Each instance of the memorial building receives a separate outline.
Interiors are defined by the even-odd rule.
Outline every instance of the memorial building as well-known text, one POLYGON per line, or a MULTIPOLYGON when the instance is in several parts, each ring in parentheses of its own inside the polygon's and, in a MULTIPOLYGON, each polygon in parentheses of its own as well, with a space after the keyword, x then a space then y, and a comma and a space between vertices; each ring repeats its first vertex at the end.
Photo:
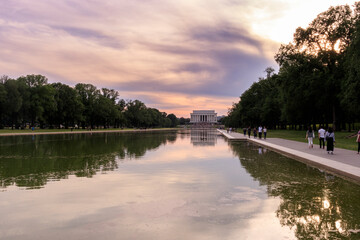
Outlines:
POLYGON ((211 124, 213 123, 217 123, 217 113, 215 113, 215 110, 193 110, 193 113, 190 113, 190 123, 196 124, 199 123, 207 123, 211 124))

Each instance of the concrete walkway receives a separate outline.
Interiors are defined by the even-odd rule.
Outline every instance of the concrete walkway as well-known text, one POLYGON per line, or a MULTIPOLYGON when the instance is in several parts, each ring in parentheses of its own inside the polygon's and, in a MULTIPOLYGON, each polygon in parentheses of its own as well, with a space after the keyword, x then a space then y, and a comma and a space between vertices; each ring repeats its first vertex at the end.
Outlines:
POLYGON ((327 154, 326 150, 320 149, 318 145, 314 145, 314 148, 309 149, 307 143, 275 138, 259 139, 244 137, 244 135, 239 133, 233 132, 228 133, 223 130, 217 130, 223 135, 230 140, 249 141, 263 146, 300 161, 312 166, 317 167, 331 173, 347 179, 352 180, 360 184, 360 156, 354 151, 342 149, 337 149, 335 145, 334 155, 327 154))

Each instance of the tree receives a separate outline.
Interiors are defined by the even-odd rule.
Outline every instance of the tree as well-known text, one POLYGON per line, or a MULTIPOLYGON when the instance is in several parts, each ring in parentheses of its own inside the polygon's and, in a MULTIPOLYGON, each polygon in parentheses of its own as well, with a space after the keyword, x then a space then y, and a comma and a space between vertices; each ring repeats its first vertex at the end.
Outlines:
POLYGON ((171 120, 171 127, 176 127, 179 123, 177 118, 174 114, 170 114, 166 117, 171 120))
POLYGON ((90 84, 79 83, 73 88, 65 84, 59 83, 48 84, 48 80, 45 76, 39 75, 28 75, 19 77, 15 80, 5 76, 0 77, 0 127, 7 126, 30 125, 33 126, 39 124, 41 128, 65 125, 65 129, 79 123, 83 128, 91 126, 91 128, 102 126, 106 128, 111 126, 118 127, 123 127, 126 125, 136 127, 165 127, 176 126, 178 120, 174 114, 169 115, 154 108, 147 108, 144 103, 138 100, 130 100, 126 102, 122 99, 118 101, 119 94, 116 90, 104 88, 100 90, 95 86, 90 84))
POLYGON ((115 126, 116 128, 124 126, 126 122, 124 114, 125 108, 126 107, 126 103, 124 99, 120 99, 116 105, 116 109, 115 126))
POLYGON ((279 98, 279 91, 278 87, 279 83, 279 79, 277 75, 273 74, 273 69, 270 67, 264 71, 268 72, 267 78, 260 78, 258 82, 254 82, 251 87, 242 94, 238 103, 234 103, 231 109, 229 109, 228 116, 224 121, 226 126, 237 127, 244 127, 261 125, 265 125, 271 128, 276 126, 280 121, 281 104, 279 98))
POLYGON ((322 67, 321 66, 316 59, 310 56, 305 56, 299 54, 292 63, 282 67, 280 71, 277 85, 279 86, 279 100, 281 103, 281 120, 286 123, 293 125, 308 125, 315 122, 327 122, 327 120, 331 121, 331 115, 327 114, 331 112, 331 108, 327 108, 325 90, 323 84, 323 72, 318 69, 322 67))
POLYGON ((2 126, 6 104, 7 93, 4 84, 7 80, 8 78, 7 76, 4 76, 0 77, 0 128, 4 127, 2 126))
POLYGON ((242 117, 240 113, 242 111, 242 107, 241 98, 240 96, 240 101, 237 103, 233 103, 232 108, 230 108, 228 112, 228 116, 222 119, 223 124, 230 127, 239 127, 242 125, 247 124, 248 120, 249 119, 246 119, 248 115, 246 114, 245 113, 242 117))
POLYGON ((267 74, 267 78, 270 78, 273 74, 275 70, 273 70, 275 69, 271 67, 267 67, 265 70, 265 71, 267 74))
POLYGON ((149 127, 161 127, 162 125, 162 120, 163 116, 161 112, 157 109, 153 108, 148 108, 147 110, 149 114, 149 117, 148 121, 149 121, 147 125, 149 127))
POLYGON ((116 99, 117 101, 118 96, 118 92, 112 89, 110 90, 106 88, 102 88, 101 93, 103 94, 99 94, 96 99, 95 104, 95 110, 96 108, 95 117, 97 125, 102 124, 105 128, 110 126, 111 124, 115 124, 115 120, 117 116, 116 99))
POLYGON ((17 124, 19 111, 21 107, 22 103, 22 99, 20 93, 18 89, 18 84, 16 80, 11 79, 7 79, 4 83, 4 87, 6 92, 6 99, 4 103, 4 112, 7 117, 10 124, 13 130, 14 125, 17 124))
POLYGON ((186 118, 182 117, 179 119, 179 124, 181 125, 185 125, 190 123, 190 118, 186 118))
POLYGON ((50 85, 55 89, 56 112, 55 112, 53 121, 58 125, 63 124, 67 129, 69 126, 73 126, 77 123, 81 122, 83 119, 82 115, 84 110, 84 106, 80 99, 80 98, 76 90, 65 84, 59 83, 54 83, 50 85))
POLYGON ((360 96, 358 92, 360 88, 360 19, 359 15, 360 11, 360 1, 356 5, 356 18, 355 31, 350 45, 346 52, 345 61, 345 65, 346 73, 345 78, 342 84, 341 89, 342 89, 341 94, 342 97, 341 102, 343 109, 346 109, 346 112, 349 118, 349 123, 353 122, 356 120, 360 120, 360 96))
POLYGON ((91 126, 91 128, 95 128, 94 127, 95 120, 97 112, 96 105, 96 100, 100 94, 100 92, 95 86, 91 84, 86 84, 80 83, 75 86, 75 89, 79 95, 81 101, 84 106, 84 117, 82 123, 82 127, 85 128, 85 126, 91 126))
POLYGON ((145 114, 146 108, 145 104, 138 100, 132 101, 131 100, 127 102, 126 106, 125 117, 127 120, 129 125, 135 127, 140 127, 144 121, 145 114))
MULTIPOLYGON (((326 11, 319 14, 306 29, 299 27, 294 34, 294 42, 287 45, 283 45, 275 57, 280 66, 280 73, 287 70, 285 68, 300 67, 302 62, 307 62, 318 61, 311 67, 303 69, 308 72, 305 76, 307 77, 311 76, 311 73, 318 72, 322 76, 316 80, 322 81, 320 85, 322 89, 314 89, 314 91, 323 93, 327 100, 326 104, 330 106, 332 114, 332 121, 335 126, 337 117, 336 112, 340 111, 338 95, 338 91, 340 87, 343 74, 343 53, 350 44, 353 31, 354 16, 348 4, 341 6, 331 7, 326 11)), ((304 81, 300 77, 298 81, 304 81)), ((294 92, 289 94, 295 94, 294 92)))
POLYGON ((29 91, 29 99, 27 99, 28 103, 28 109, 26 109, 27 113, 28 114, 32 125, 35 125, 35 123, 40 123, 41 127, 51 118, 50 114, 53 114, 56 109, 55 101, 54 96, 55 91, 51 86, 47 84, 48 79, 44 76, 40 75, 28 75, 24 76, 18 78, 19 84, 24 86, 22 87, 24 92, 29 91))

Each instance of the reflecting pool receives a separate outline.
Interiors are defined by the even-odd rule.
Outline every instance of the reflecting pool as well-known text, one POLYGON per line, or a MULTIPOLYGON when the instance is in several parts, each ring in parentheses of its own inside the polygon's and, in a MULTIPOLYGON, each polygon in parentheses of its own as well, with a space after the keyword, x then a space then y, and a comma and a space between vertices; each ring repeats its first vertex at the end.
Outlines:
POLYGON ((0 137, 0 239, 189 239, 360 239, 360 186, 331 175, 258 146, 244 142, 229 142, 213 130, 183 130, 134 133, 105 133, 0 137))

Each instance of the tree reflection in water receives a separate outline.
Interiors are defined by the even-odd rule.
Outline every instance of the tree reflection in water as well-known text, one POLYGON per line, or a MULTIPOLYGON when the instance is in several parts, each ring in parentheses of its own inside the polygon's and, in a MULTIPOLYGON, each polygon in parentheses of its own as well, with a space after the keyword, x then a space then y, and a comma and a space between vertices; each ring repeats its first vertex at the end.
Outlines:
POLYGON ((252 177, 262 185, 266 186, 268 195, 272 197, 278 197, 282 200, 276 212, 282 226, 287 226, 294 230, 298 239, 360 239, 360 206, 359 202, 360 196, 360 186, 337 177, 328 174, 318 169, 310 167, 295 160, 280 155, 272 151, 247 143, 229 143, 234 154, 239 157, 241 164, 252 177))
POLYGON ((13 185, 20 187, 33 188, 41 188, 49 181, 54 181, 68 178, 69 175, 75 175, 79 177, 91 177, 98 172, 109 171, 116 169, 119 161, 126 159, 137 159, 141 157, 149 150, 155 149, 162 145, 176 140, 176 132, 159 133, 155 132, 145 132, 140 133, 104 133, 82 134, 44 135, 0 137, 0 186, 3 188, 13 185))

